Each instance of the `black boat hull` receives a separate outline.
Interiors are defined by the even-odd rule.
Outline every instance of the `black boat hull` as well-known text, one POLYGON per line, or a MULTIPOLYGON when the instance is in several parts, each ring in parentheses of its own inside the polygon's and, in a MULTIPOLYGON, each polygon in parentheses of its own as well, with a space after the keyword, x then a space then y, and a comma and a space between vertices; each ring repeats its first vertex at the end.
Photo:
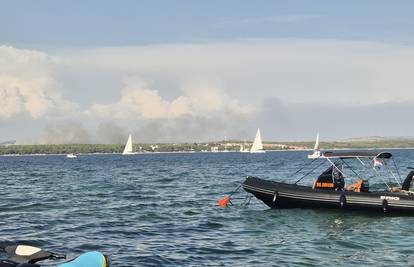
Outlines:
POLYGON ((320 189, 312 189, 311 187, 270 181, 254 177, 248 177, 242 184, 244 190, 250 193, 270 207, 283 209, 288 208, 329 208, 359 210, 366 210, 382 212, 396 212, 414 215, 414 196, 402 193, 396 193, 383 191, 367 192, 340 191, 320 189))

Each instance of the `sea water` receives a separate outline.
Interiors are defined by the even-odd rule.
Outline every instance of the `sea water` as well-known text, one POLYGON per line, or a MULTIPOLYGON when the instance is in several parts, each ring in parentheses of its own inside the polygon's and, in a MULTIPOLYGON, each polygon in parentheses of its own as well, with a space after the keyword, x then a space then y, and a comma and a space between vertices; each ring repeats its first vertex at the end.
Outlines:
MULTIPOLYGON (((23 241, 53 251, 67 254, 70 258, 90 250, 98 250, 111 257, 112 266, 405 266, 414 264, 414 217, 390 216, 370 213, 304 209, 272 210, 256 199, 252 199, 248 207, 219 208, 216 201, 230 192, 249 175, 276 180, 294 180, 291 174, 307 160, 305 152, 269 152, 265 154, 233 153, 211 153, 116 155, 80 155, 75 159, 68 159, 64 156, 0 156, 0 241, 23 241)), ((394 154, 404 177, 408 171, 402 167, 414 166, 414 150, 394 150, 394 154)), ((233 202, 238 205, 243 202, 244 193, 235 194, 233 202)), ((54 266, 57 262, 46 262, 46 266, 54 266)))

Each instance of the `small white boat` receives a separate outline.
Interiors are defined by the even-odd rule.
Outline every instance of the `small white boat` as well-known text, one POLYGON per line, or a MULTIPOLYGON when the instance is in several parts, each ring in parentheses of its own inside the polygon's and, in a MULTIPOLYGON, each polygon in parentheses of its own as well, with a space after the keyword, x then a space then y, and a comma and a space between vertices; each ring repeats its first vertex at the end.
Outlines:
POLYGON ((257 131, 255 139, 253 144, 250 150, 250 153, 265 153, 264 149, 263 151, 263 146, 261 137, 260 128, 258 128, 257 131))
POLYGON ((130 155, 135 153, 133 153, 132 142, 132 136, 130 133, 126 144, 122 154, 125 155, 130 155))
POLYGON ((70 153, 66 155, 66 158, 77 158, 77 155, 73 153, 70 153))
POLYGON ((319 147, 319 133, 318 131, 316 138, 315 144, 314 148, 313 153, 314 154, 308 155, 308 159, 315 159, 321 157, 321 153, 319 147))
POLYGON ((240 145, 240 148, 239 152, 242 153, 248 153, 249 151, 246 147, 245 141, 244 143, 240 145))

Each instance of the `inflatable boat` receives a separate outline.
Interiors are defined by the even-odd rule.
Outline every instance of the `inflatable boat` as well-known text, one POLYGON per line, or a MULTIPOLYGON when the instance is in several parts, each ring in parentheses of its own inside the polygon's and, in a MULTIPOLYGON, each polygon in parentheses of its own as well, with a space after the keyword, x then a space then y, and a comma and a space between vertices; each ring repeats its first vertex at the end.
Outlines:
POLYGON ((265 203, 269 207, 277 209, 296 208, 332 208, 348 210, 365 210, 390 213, 396 212, 414 215, 414 192, 410 191, 414 170, 410 168, 411 170, 404 180, 400 177, 400 173, 391 153, 387 152, 357 151, 349 152, 323 152, 312 158, 312 162, 301 168, 295 174, 304 174, 293 182, 279 182, 262 179, 255 177, 248 177, 242 184, 243 189, 265 203), (319 176, 314 176, 313 171, 321 167, 321 163, 315 167, 311 167, 318 161, 326 162, 328 166, 319 176), (370 188, 370 182, 375 183, 374 187, 370 188), (312 181, 305 182, 310 176, 312 181), (308 166, 311 170, 305 170, 308 166))

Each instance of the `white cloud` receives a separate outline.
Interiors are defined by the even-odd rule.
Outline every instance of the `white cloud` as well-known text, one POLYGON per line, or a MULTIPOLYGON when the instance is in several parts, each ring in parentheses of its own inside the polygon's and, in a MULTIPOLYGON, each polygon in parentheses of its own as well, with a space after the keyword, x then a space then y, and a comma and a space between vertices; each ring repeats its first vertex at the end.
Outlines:
MULTIPOLYGON (((354 104, 357 99, 360 103, 371 104, 410 99, 414 100, 414 92, 411 88, 414 78, 410 71, 414 66, 414 47, 394 44, 333 40, 286 39, 288 40, 245 40, 215 43, 156 45, 128 47, 99 48, 72 52, 63 57, 65 64, 78 67, 82 70, 97 68, 103 72, 116 73, 120 76, 129 75, 136 75, 145 79, 158 81, 165 77, 180 84, 198 79, 220 85, 227 95, 236 98, 240 101, 256 105, 264 98, 275 97, 287 102, 330 102, 335 101, 345 104, 354 104)), ((171 84, 166 84, 157 88, 161 96, 171 90, 171 84)), ((176 93, 177 98, 181 93, 181 88, 176 93)))
POLYGON ((10 119, 21 114, 30 116, 33 118, 39 118, 51 111, 61 110, 72 105, 63 99, 59 90, 57 90, 57 84, 53 79, 52 71, 54 64, 54 60, 45 53, 34 51, 17 49, 12 47, 4 46, 0 46, 0 119, 10 119))
POLYGON ((204 116, 208 117, 216 115, 224 110, 230 110, 235 113, 249 113, 251 110, 251 106, 241 107, 236 99, 232 99, 223 92, 216 86, 212 84, 188 82, 184 84, 182 90, 184 94, 177 97, 170 101, 165 100, 158 91, 150 88, 145 81, 136 77, 129 77, 125 79, 125 86, 121 91, 121 96, 119 100, 110 104, 94 104, 86 113, 91 116, 97 116, 103 118, 112 118, 117 120, 144 119, 174 119, 186 116, 204 116))
MULTIPOLYGON (((262 40, 237 40, 226 42, 186 44, 179 44, 71 49, 46 53, 0 46, 0 120, 19 118, 45 120, 58 122, 64 118, 70 121, 82 121, 88 131, 102 123, 109 125, 115 121, 117 126, 124 129, 126 125, 134 130, 150 124, 147 141, 158 132, 157 140, 163 140, 164 133, 173 132, 175 137, 186 136, 183 132, 190 133, 193 139, 200 135, 205 139, 221 136, 245 138, 246 129, 250 132, 260 124, 280 126, 268 139, 277 139, 279 131, 289 135, 286 131, 293 122, 291 114, 295 114, 293 135, 299 136, 309 130, 309 116, 302 116, 296 112, 301 105, 318 107, 322 110, 331 111, 338 105, 346 115, 346 110, 365 110, 382 106, 395 106, 386 103, 414 102, 414 77, 411 72, 414 67, 414 46, 338 40, 314 40, 302 39, 262 40), (279 101, 270 102, 274 109, 267 108, 269 114, 263 114, 263 104, 266 100, 275 98, 279 101), (209 132, 210 128, 215 129, 216 134, 209 132), (330 108, 323 108, 328 103, 330 108)), ((331 137, 344 133, 337 127, 331 127, 331 137)), ((313 124, 326 124, 326 118, 314 118, 313 124)), ((365 121, 364 115, 354 120, 365 121)), ((360 135, 364 135, 364 128, 359 128, 360 135)), ((312 109, 300 110, 308 114, 312 109)), ((93 135, 88 136, 89 140, 94 141, 93 135)), ((406 112, 410 105, 405 104, 406 112)))
POLYGON ((288 15, 271 16, 265 17, 247 18, 237 21, 238 20, 232 21, 227 21, 227 24, 231 24, 235 25, 240 24, 247 25, 251 25, 267 23, 278 23, 276 24, 284 23, 282 24, 289 23, 297 23, 310 22, 308 21, 313 20, 321 18, 321 16, 320 15, 316 15, 294 14, 290 14, 288 15))

